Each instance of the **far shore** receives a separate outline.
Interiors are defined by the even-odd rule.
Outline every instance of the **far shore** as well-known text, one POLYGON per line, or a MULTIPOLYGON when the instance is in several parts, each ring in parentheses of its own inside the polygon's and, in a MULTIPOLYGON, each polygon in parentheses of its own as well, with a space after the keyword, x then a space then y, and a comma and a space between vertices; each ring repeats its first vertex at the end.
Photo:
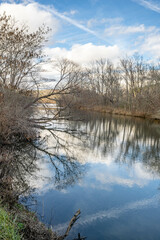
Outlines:
POLYGON ((103 113, 107 113, 109 114, 120 115, 134 117, 136 117, 146 119, 154 120, 160 123, 160 111, 157 112, 152 114, 141 112, 128 111, 123 109, 118 108, 118 109, 106 107, 107 106, 93 106, 89 107, 85 106, 80 106, 79 109, 82 110, 89 111, 93 111, 103 113))

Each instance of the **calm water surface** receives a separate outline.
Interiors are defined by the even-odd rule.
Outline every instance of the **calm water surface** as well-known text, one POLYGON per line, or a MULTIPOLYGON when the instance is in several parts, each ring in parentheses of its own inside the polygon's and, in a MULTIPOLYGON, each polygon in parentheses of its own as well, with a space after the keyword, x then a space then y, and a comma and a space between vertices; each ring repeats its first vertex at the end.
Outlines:
MULTIPOLYGON (((56 127, 59 140, 62 145, 56 147, 57 154, 62 155, 65 162, 66 154, 76 158, 76 160, 67 165, 67 161, 63 164, 55 159, 56 165, 59 169, 58 174, 48 156, 44 154, 42 159, 39 163, 39 169, 36 174, 36 178, 31 178, 30 183, 35 189, 33 196, 38 203, 30 208, 36 211, 40 219, 46 224, 52 226, 55 231, 62 232, 66 229, 68 221, 72 218, 73 214, 79 209, 81 210, 81 216, 71 231, 68 239, 73 240, 79 231, 82 236, 87 236, 88 240, 126 240, 130 239, 137 240, 143 239, 148 240, 155 239, 160 239, 160 150, 159 145, 160 129, 160 125, 139 119, 126 118, 122 117, 90 114, 85 116, 84 121, 60 121, 59 123, 53 122, 50 128, 56 127), (69 134, 63 132, 66 128, 69 134)), ((48 133, 42 133, 48 135, 46 146, 48 150, 52 151, 52 147, 55 146, 55 138, 51 137, 48 133)))

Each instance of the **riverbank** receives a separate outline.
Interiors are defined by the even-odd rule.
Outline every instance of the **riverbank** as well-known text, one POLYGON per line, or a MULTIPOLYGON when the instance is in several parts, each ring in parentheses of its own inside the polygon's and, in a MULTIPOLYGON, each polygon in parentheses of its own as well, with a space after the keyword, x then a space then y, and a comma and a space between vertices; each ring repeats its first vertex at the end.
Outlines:
POLYGON ((18 203, 16 203, 11 207, 6 203, 4 204, 0 204, 0 239, 7 240, 22 240, 20 239, 26 240, 30 239, 31 240, 56 240, 60 239, 52 230, 47 228, 43 223, 41 223, 33 212, 29 212, 24 206, 18 203))
POLYGON ((136 117, 146 119, 155 120, 159 122, 160 122, 160 111, 158 111, 152 114, 142 112, 134 111, 129 111, 124 109, 107 107, 105 106, 93 106, 89 107, 85 106, 82 106, 78 108, 81 110, 90 111, 94 111, 96 112, 112 114, 117 115, 121 115, 125 116, 136 117))
POLYGON ((80 215, 80 210, 77 211, 71 219, 66 230, 62 235, 58 234, 51 229, 53 228, 48 228, 40 221, 38 219, 35 213, 30 211, 20 203, 16 202, 12 203, 12 205, 8 204, 6 201, 2 203, 1 199, 1 195, 0 198, 0 239, 5 240, 63 240, 68 236, 70 231, 75 223, 78 219, 80 215))

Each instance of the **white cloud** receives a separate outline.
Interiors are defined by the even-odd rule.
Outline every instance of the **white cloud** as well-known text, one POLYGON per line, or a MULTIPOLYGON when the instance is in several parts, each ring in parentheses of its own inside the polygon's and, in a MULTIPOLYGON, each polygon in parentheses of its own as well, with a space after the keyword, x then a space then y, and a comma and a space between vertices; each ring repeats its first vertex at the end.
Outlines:
POLYGON ((154 58, 154 61, 155 60, 160 57, 160 29, 155 26, 147 26, 143 24, 139 24, 141 25, 130 26, 120 25, 113 25, 109 28, 105 30, 105 33, 107 37, 111 37, 112 38, 116 36, 115 44, 116 44, 120 47, 120 46, 124 46, 124 48, 127 53, 127 55, 131 55, 135 52, 139 52, 139 54, 144 55, 148 54, 149 57, 154 58), (127 39, 129 38, 130 40, 127 39))
POLYGON ((141 54, 149 53, 152 57, 157 58, 159 58, 160 56, 160 33, 154 33, 156 34, 151 34, 146 37, 143 41, 143 42, 140 47, 140 50, 141 54))
POLYGON ((57 40, 56 43, 58 43, 62 44, 66 43, 67 40, 65 39, 61 40, 57 40))
POLYGON ((105 160, 102 163, 101 159, 98 164, 101 163, 103 167, 103 169, 101 166, 101 170, 97 171, 98 170, 93 170, 90 175, 93 179, 93 175, 96 182, 94 183, 90 183, 89 181, 89 184, 85 183, 81 183, 81 186, 84 187, 97 188, 102 189, 107 191, 111 191, 112 190, 112 186, 116 185, 120 185, 125 187, 132 188, 135 186, 137 186, 141 188, 149 184, 149 182, 153 180, 153 178, 157 180, 160 179, 160 177, 155 173, 151 173, 149 168, 148 166, 148 170, 143 164, 139 162, 135 163, 132 167, 133 168, 126 171, 126 175, 121 175, 121 171, 119 171, 119 169, 115 164, 113 160, 112 158, 109 166, 105 160))
POLYGON ((104 18, 100 21, 103 23, 112 24, 113 25, 114 24, 118 24, 124 20, 123 18, 118 17, 116 18, 104 18))
MULTIPOLYGON (((49 48, 49 47, 44 49, 44 54, 51 60, 66 58, 75 62, 83 66, 87 66, 91 62, 98 59, 103 58, 107 58, 109 59, 116 64, 118 61, 121 54, 121 52, 118 46, 117 45, 111 46, 99 45, 95 45, 91 43, 90 43, 82 45, 78 44, 73 45, 71 49, 62 48, 58 47, 54 48, 49 48)), ((49 62, 50 63, 43 64, 43 68, 44 70, 45 71, 41 72, 41 76, 47 78, 51 79, 55 79, 57 75, 57 73, 54 68, 53 64, 49 62)), ((49 82, 42 87, 47 88, 55 85, 55 82, 49 82)))
POLYGON ((16 20, 20 22, 20 24, 24 24, 28 25, 31 31, 33 31, 37 30, 37 28, 44 24, 49 27, 52 28, 52 34, 53 34, 57 31, 59 27, 59 23, 57 19, 53 17, 53 15, 49 12, 41 8, 41 7, 42 6, 35 2, 31 3, 22 3, 18 4, 14 3, 1 3, 0 6, 0 14, 3 14, 5 11, 7 15, 9 15, 13 16, 16 20))
POLYGON ((74 15, 79 12, 76 10, 71 10, 70 13, 72 15, 74 15))
POLYGON ((74 15, 78 13, 78 11, 76 10, 70 10, 69 12, 65 12, 62 14, 67 15, 74 15))
POLYGON ((108 58, 114 61, 118 60, 119 55, 120 57, 120 52, 121 52, 118 46, 116 45, 111 46, 99 45, 95 45, 91 43, 87 43, 82 45, 78 44, 73 45, 71 49, 67 50, 66 48, 58 48, 60 47, 54 48, 46 48, 45 50, 45 54, 46 54, 51 58, 64 57, 74 61, 80 64, 87 64, 92 61, 96 59, 103 58, 108 58))
POLYGON ((118 25, 114 25, 106 29, 105 30, 105 34, 109 36, 116 35, 124 35, 128 34, 145 33, 154 31, 157 29, 153 26, 149 27, 145 27, 145 25, 144 24, 140 24, 142 25, 132 26, 118 25))
POLYGON ((93 18, 91 19, 89 19, 87 23, 87 27, 90 28, 91 28, 96 25, 100 23, 99 22, 97 19, 93 18))
POLYGON ((108 24, 113 25, 118 24, 123 21, 123 18, 104 18, 100 19, 94 18, 90 18, 92 19, 89 19, 87 23, 87 27, 91 28, 97 26, 102 26, 104 24, 108 24))
POLYGON ((145 184, 143 183, 137 179, 126 178, 119 176, 115 176, 108 173, 109 174, 99 173, 95 175, 96 179, 100 184, 100 185, 102 184, 106 186, 107 185, 113 185, 111 184, 117 185, 126 186, 131 188, 132 187, 135 185, 139 185, 137 186, 141 187, 145 184))

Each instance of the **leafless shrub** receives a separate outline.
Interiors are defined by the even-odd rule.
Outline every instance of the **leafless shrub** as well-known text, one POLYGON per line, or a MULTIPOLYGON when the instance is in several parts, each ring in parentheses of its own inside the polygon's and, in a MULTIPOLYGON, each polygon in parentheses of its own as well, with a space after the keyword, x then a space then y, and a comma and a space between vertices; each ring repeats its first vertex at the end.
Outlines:
POLYGON ((34 108, 33 106, 27 109, 24 109, 24 107, 27 103, 32 101, 34 97, 24 95, 14 91, 6 88, 2 91, 2 87, 1 89, 1 98, 2 96, 0 111, 0 134, 1 144, 2 142, 7 143, 5 142, 10 143, 17 140, 16 136, 20 139, 25 138, 27 139, 32 138, 36 135, 32 128, 32 124, 30 121, 30 117, 33 116, 34 112, 34 108))

